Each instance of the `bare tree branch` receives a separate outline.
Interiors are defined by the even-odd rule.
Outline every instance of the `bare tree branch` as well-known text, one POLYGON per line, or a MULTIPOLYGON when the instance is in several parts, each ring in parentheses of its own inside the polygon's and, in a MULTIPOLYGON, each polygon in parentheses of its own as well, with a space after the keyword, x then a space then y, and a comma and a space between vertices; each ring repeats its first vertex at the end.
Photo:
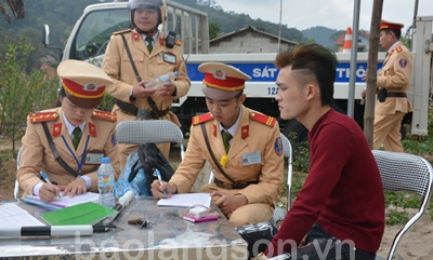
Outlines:
POLYGON ((1 3, 0 4, 0 12, 1 12, 8 23, 10 26, 11 24, 11 20, 8 14, 1 3))

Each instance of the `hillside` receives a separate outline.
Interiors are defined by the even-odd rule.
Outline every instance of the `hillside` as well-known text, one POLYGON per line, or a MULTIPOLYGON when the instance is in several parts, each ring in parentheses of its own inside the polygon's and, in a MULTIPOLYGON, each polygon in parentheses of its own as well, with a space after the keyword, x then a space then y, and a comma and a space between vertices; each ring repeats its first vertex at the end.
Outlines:
POLYGON ((316 41, 315 42, 325 47, 329 48, 333 50, 336 48, 334 43, 336 40, 340 35, 345 33, 344 31, 340 30, 340 31, 321 26, 317 26, 304 30, 302 30, 303 36, 307 38, 312 38, 316 41))
MULTIPOLYGON (((40 0, 36 1, 30 0, 24 0, 26 8, 26 17, 21 20, 12 20, 12 24, 8 25, 5 19, 0 18, 0 53, 6 53, 7 43, 13 42, 16 43, 19 37, 25 37, 25 40, 34 46, 35 51, 29 58, 31 67, 38 68, 38 61, 41 57, 45 57, 49 53, 58 58, 58 52, 54 50, 45 48, 41 43, 41 30, 44 24, 49 24, 51 33, 51 45, 58 46, 64 46, 72 28, 86 6, 92 4, 100 3, 102 1, 96 0, 40 0)), ((215 4, 216 1, 192 0, 171 0, 200 10, 207 12, 209 23, 218 24, 220 29, 218 33, 226 33, 234 31, 248 25, 263 29, 267 32, 278 36, 279 29, 279 25, 259 19, 253 19, 247 14, 243 13, 227 12, 215 4)), ((322 27, 318 27, 306 30, 304 34, 299 30, 282 25, 281 35, 283 38, 297 42, 311 42, 313 37, 319 43, 330 46, 330 42, 326 43, 326 39, 332 34, 333 30, 322 27)), ((111 0, 107 0, 104 2, 111 2, 111 0)))
MULTIPOLYGON (((228 33, 239 29, 244 27, 245 25, 249 25, 258 28, 262 28, 267 32, 276 35, 278 35, 279 28, 278 24, 265 21, 258 19, 252 19, 249 15, 244 13, 240 14, 231 11, 229 12, 224 11, 221 7, 216 5, 214 1, 192 0, 171 0, 191 7, 206 12, 208 15, 208 20, 211 24, 211 22, 218 23, 221 27, 220 33, 228 33)), ((287 25, 283 25, 281 35, 285 39, 297 42, 304 42, 309 40, 303 36, 302 32, 294 28, 288 28, 287 25)))

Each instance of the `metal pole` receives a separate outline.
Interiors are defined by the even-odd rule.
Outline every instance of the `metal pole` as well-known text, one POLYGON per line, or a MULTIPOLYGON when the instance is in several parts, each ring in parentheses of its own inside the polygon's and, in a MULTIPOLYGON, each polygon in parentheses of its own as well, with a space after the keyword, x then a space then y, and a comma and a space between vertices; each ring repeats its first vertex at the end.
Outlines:
POLYGON ((413 17, 413 21, 412 28, 415 29, 416 27, 416 19, 418 11, 418 8, 419 0, 415 0, 414 13, 413 17))
POLYGON ((354 102, 355 90, 356 78, 357 62, 358 40, 359 22, 360 10, 360 6, 361 0, 354 0, 354 12, 352 42, 351 53, 350 74, 349 93, 348 100, 347 115, 353 118, 354 116, 354 102))
POLYGON ((281 51, 280 50, 281 35, 282 19, 282 0, 280 0, 280 11, 279 24, 279 28, 278 43, 277 52, 281 51))

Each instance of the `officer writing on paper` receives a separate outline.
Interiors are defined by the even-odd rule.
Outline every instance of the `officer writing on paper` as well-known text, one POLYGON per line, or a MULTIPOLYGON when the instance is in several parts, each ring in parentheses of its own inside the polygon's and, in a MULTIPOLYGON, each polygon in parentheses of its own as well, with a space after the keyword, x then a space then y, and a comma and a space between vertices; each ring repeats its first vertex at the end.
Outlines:
POLYGON ((24 195, 37 195, 44 201, 51 201, 60 194, 72 196, 90 191, 97 192, 97 170, 101 162, 102 157, 110 157, 117 178, 120 172, 118 158, 118 147, 115 133, 116 121, 116 113, 94 110, 102 101, 106 86, 112 84, 112 80, 100 69, 88 63, 75 60, 69 60, 61 62, 57 69, 57 73, 62 81, 62 86, 60 91, 61 107, 28 114, 27 128, 22 141, 22 149, 20 167, 17 171, 17 178, 20 186, 24 191, 24 195), (41 178, 41 171, 45 173, 48 178, 45 183, 41 178))
POLYGON ((210 113, 194 117, 190 131, 191 134, 185 156, 183 160, 169 182, 161 185, 158 181, 154 181, 151 186, 153 195, 158 198, 165 198, 164 189, 169 195, 176 193, 186 193, 190 191, 206 161, 210 161, 215 178, 212 183, 202 187, 201 191, 211 193, 212 199, 229 219, 234 226, 239 226, 266 221, 272 217, 274 208, 281 191, 283 174, 283 149, 278 126, 276 119, 249 109, 242 105, 247 96, 242 92, 245 86, 245 80, 250 80, 249 76, 236 68, 222 63, 212 62, 207 62, 200 65, 198 69, 205 74, 202 90, 206 98, 206 103, 210 113))
MULTIPOLYGON (((397 152, 404 152, 401 142, 401 126, 402 120, 405 114, 412 111, 412 107, 407 98, 406 92, 408 91, 412 72, 412 59, 411 54, 407 48, 399 41, 403 24, 382 20, 380 30, 380 43, 383 48, 388 50, 383 66, 377 79, 378 94, 375 106, 374 132, 373 135, 373 149, 377 150, 383 145, 385 150, 397 152)), ((365 90, 361 94, 365 99, 365 90)))
MULTIPOLYGON (((127 120, 149 120, 156 119, 169 120, 180 126, 180 123, 175 114, 170 111, 173 100, 186 95, 190 87, 190 81, 186 72, 186 67, 183 57, 181 41, 175 39, 175 35, 170 34, 166 35, 157 28, 161 23, 164 27, 167 18, 165 0, 128 0, 128 9, 130 13, 132 29, 117 32, 113 34, 107 48, 102 68, 115 83, 107 87, 107 92, 116 99, 116 104, 112 110, 118 114, 118 123, 127 120), (158 88, 145 88, 146 83, 170 72, 178 72, 178 75, 174 81, 165 83, 158 88)), ((127 157, 130 153, 138 149, 138 145, 128 144, 119 144, 121 169, 125 166, 127 157)), ((164 143, 156 145, 168 160, 169 155, 170 143, 164 143)))

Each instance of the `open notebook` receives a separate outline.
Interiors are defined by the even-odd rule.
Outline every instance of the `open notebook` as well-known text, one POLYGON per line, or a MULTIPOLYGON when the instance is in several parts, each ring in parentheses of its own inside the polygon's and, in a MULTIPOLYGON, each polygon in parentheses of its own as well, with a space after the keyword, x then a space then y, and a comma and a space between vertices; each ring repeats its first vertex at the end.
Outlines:
POLYGON ((32 204, 44 207, 48 209, 52 209, 53 210, 68 207, 75 205, 80 204, 87 202, 98 202, 99 197, 99 193, 87 192, 86 193, 78 195, 76 195, 72 198, 67 195, 60 198, 56 197, 53 201, 49 202, 44 202, 40 200, 39 196, 35 196, 31 195, 24 198, 22 199, 27 203, 32 204))
POLYGON ((170 198, 166 198, 160 199, 157 203, 158 206, 162 206, 183 207, 190 207, 194 205, 203 205, 207 207, 210 207, 211 201, 211 197, 209 193, 185 193, 183 194, 173 194, 170 198))

